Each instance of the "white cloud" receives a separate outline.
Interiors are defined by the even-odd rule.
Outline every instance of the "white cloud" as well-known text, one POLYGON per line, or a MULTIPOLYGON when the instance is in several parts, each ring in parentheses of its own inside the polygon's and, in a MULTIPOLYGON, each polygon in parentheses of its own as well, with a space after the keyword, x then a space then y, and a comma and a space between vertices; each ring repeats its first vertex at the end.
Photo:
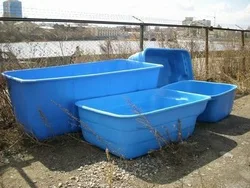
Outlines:
POLYGON ((213 5, 212 8, 214 11, 232 11, 232 7, 229 3, 225 2, 220 2, 218 3, 213 5))
POLYGON ((184 0, 186 1, 181 0, 177 0, 176 3, 179 9, 181 9, 183 11, 194 11, 195 9, 195 5, 193 0, 184 0))
POLYGON ((250 5, 248 5, 245 9, 236 11, 227 12, 225 11, 220 13, 218 16, 220 16, 221 21, 225 23, 225 22, 228 23, 236 25, 242 25, 243 28, 249 25, 250 25, 250 5))
POLYGON ((220 24, 221 25, 227 27, 236 27, 236 25, 238 25, 246 29, 247 25, 250 25, 250 3, 249 5, 242 8, 238 7, 234 7, 233 5, 228 2, 217 2, 219 3, 205 5, 199 9, 195 9, 195 15, 200 19, 204 18, 206 19, 210 19, 213 24, 214 20, 214 16, 215 17, 216 25, 220 24))
POLYGON ((248 4, 246 8, 246 11, 249 15, 250 13, 250 4, 248 4))

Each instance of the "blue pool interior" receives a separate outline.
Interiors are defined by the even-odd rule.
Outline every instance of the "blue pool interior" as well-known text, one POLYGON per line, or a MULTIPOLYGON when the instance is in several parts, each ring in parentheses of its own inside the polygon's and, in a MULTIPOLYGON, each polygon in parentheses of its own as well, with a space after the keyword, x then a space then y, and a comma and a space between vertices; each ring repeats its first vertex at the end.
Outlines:
POLYGON ((236 86, 231 84, 218 83, 212 82, 199 81, 193 80, 189 80, 185 81, 182 81, 164 86, 163 88, 166 88, 181 91, 192 93, 194 93, 206 95, 213 97, 219 96, 236 89, 236 86))
POLYGON ((71 65, 58 66, 43 68, 30 69, 14 71, 7 71, 2 74, 8 77, 21 81, 30 81, 43 80, 56 79, 69 78, 79 76, 93 76, 110 73, 113 72, 126 71, 155 68, 156 67, 162 67, 164 66, 159 66, 154 64, 142 62, 136 62, 131 60, 121 59, 116 59, 114 60, 110 60, 87 63, 83 63, 71 65))
POLYGON ((162 110, 170 110, 179 106, 182 106, 193 103, 198 102, 201 100, 208 100, 211 98, 206 96, 200 95, 194 95, 182 92, 174 91, 166 89, 152 89, 154 90, 149 90, 130 93, 121 95, 117 95, 103 98, 98 98, 81 101, 77 102, 76 105, 81 108, 89 110, 95 112, 112 116, 121 117, 130 117, 134 115, 153 113, 162 110))

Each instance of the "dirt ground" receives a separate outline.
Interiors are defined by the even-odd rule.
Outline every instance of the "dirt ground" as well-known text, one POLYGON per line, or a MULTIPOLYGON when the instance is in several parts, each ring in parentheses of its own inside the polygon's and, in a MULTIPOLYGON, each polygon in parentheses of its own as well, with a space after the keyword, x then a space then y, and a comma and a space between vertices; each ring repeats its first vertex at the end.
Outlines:
POLYGON ((233 112, 229 117, 216 124, 210 124, 198 123, 195 132, 187 141, 177 145, 172 145, 165 148, 134 160, 125 160, 112 156, 108 159, 104 151, 81 141, 80 134, 74 135, 68 135, 57 138, 44 145, 34 144, 28 144, 24 151, 14 155, 5 154, 1 157, 0 168, 0 187, 108 187, 141 187, 145 188, 162 187, 195 187, 250 188, 250 95, 239 98, 235 102, 233 112))

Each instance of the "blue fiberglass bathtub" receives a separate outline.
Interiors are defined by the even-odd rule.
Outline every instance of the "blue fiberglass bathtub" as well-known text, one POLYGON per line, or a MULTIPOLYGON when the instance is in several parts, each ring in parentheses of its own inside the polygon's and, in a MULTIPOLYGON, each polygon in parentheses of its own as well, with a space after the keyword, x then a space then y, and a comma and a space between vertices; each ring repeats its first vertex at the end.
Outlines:
POLYGON ((198 118, 198 121, 211 122, 216 122, 221 120, 228 116, 231 113, 233 105, 235 94, 236 89, 237 87, 236 85, 221 83, 209 82, 192 80, 188 80, 186 81, 182 81, 167 85, 162 88, 164 88, 193 93, 195 93, 210 96, 211 100, 209 101, 205 110, 198 118))
POLYGON ((169 142, 177 142, 186 139, 193 133, 197 117, 203 112, 210 97, 196 94, 191 94, 183 92, 164 89, 150 89, 152 90, 147 90, 112 96, 98 98, 79 101, 77 103, 83 136, 85 140, 103 149, 108 148, 111 153, 129 159, 143 155, 152 150, 158 149, 169 142))
POLYGON ((73 64, 64 66, 59 66, 24 70, 8 71, 3 73, 3 76, 7 78, 7 84, 14 112, 17 119, 24 127, 26 131, 41 140, 58 135, 76 131, 80 131, 78 124, 72 120, 72 116, 77 116, 77 109, 74 103, 78 100, 136 91, 141 90, 155 88, 157 85, 157 80, 160 69, 164 66, 144 62, 140 63, 131 60, 117 59, 116 60, 98 61, 100 62, 73 64), (65 113, 66 109, 70 114, 65 113))

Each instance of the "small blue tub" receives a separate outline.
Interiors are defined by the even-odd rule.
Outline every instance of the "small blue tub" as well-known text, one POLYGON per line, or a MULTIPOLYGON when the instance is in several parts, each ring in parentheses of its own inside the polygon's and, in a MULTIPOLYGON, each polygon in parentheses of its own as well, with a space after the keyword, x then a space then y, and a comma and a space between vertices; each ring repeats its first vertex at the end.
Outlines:
POLYGON ((7 79, 8 88, 13 108, 18 121, 23 124, 26 131, 41 140, 58 135, 76 131, 80 129, 76 122, 72 120, 71 116, 77 116, 77 109, 74 103, 78 100, 136 91, 155 88, 157 85, 157 80, 160 69, 164 66, 154 64, 137 62, 130 60, 119 59, 115 60, 110 60, 91 63, 84 63, 35 69, 11 71, 4 72, 3 74, 7 79), (71 115, 69 116, 64 112, 66 109, 71 115))
POLYGON ((197 117, 203 112, 210 97, 196 94, 191 94, 183 92, 164 89, 154 89, 124 94, 79 101, 76 103, 80 117, 83 136, 85 140, 103 149, 108 148, 111 153, 129 159, 137 157, 145 154, 151 150, 155 150, 168 143, 186 139, 193 133, 197 117))
POLYGON ((211 122, 216 122, 221 120, 228 116, 231 113, 233 105, 235 94, 235 93, 237 86, 235 85, 222 83, 208 82, 202 81, 188 80, 186 81, 182 81, 165 86, 162 88, 170 89, 187 92, 192 93, 200 94, 210 96, 211 100, 209 101, 205 110, 198 118, 198 121, 211 122))

